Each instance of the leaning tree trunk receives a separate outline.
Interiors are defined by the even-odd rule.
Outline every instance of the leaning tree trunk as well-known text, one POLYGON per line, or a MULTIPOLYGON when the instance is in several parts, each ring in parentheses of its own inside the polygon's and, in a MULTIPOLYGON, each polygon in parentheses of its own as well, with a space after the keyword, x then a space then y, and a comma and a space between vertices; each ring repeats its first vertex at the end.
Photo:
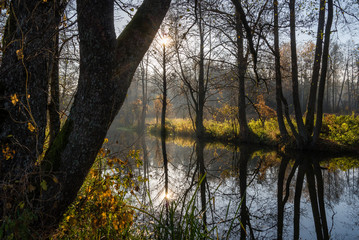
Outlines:
POLYGON ((328 0, 328 17, 325 31, 325 35, 324 46, 322 63, 321 76, 319 85, 317 105, 318 105, 317 110, 317 116, 312 143, 312 145, 315 145, 318 141, 321 128, 322 125, 323 109, 324 93, 328 62, 329 54, 330 36, 331 32, 331 28, 333 20, 333 0, 328 0))
POLYGON ((60 184, 52 184, 43 196, 45 209, 51 209, 47 213, 54 217, 56 224, 69 205, 74 199, 96 157, 97 153, 101 146, 108 128, 124 101, 133 76, 136 69, 151 43, 169 7, 170 0, 145 0, 131 21, 116 40, 113 20, 113 0, 100 1, 89 6, 87 0, 77 0, 81 60, 80 61, 80 75, 77 93, 69 117, 59 135, 45 157, 47 168, 51 167, 60 184))

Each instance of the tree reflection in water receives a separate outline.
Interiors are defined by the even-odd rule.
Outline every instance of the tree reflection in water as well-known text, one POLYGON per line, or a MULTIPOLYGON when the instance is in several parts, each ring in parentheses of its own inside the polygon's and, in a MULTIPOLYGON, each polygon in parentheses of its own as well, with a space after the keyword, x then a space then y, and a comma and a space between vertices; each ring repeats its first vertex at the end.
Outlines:
MULTIPOLYGON (((177 140, 168 140, 164 141, 159 138, 149 137, 134 147, 131 141, 133 148, 142 149, 143 159, 143 165, 138 174, 147 180, 140 189, 142 193, 142 205, 147 206, 156 215, 162 212, 164 217, 171 209, 167 210, 174 201, 177 205, 174 220, 179 222, 186 211, 189 201, 194 197, 193 203, 197 213, 196 219, 201 223, 198 227, 214 238, 227 239, 257 239, 329 239, 355 239, 359 234, 358 226, 359 202, 359 170, 344 164, 359 161, 357 157, 350 159, 341 158, 335 159, 344 170, 332 166, 332 161, 327 163, 321 161, 325 158, 312 155, 298 154, 285 155, 271 150, 245 145, 229 150, 222 147, 197 141, 177 140), (170 199, 163 197, 169 194, 172 195, 170 199)), ((143 222, 151 221, 147 215, 147 219, 139 214, 138 218, 143 222)), ((120 139, 124 141, 130 137, 120 139)), ((136 142, 136 137, 131 140, 136 142)))
POLYGON ((284 189, 283 189, 285 173, 289 162, 288 156, 283 156, 279 170, 278 179, 278 228, 277 235, 278 239, 283 239, 283 223, 284 207, 288 199, 290 190, 290 184, 297 169, 297 176, 295 185, 294 202, 294 234, 293 239, 299 239, 300 233, 300 206, 302 191, 304 183, 304 178, 306 176, 308 192, 309 190, 310 201, 313 217, 317 239, 329 239, 329 235, 324 202, 324 187, 321 169, 318 160, 302 154, 295 155, 296 156, 294 165, 287 179, 285 194, 283 199, 284 189))

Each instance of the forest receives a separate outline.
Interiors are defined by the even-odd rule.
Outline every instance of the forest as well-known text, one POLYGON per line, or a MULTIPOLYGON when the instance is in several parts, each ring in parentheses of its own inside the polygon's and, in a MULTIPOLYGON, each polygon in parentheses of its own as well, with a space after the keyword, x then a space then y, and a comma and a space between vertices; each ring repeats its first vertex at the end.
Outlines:
POLYGON ((309 239, 357 239, 359 232, 359 61, 359 0, 142 0, 0 0, 0 146, 0 239, 309 239))

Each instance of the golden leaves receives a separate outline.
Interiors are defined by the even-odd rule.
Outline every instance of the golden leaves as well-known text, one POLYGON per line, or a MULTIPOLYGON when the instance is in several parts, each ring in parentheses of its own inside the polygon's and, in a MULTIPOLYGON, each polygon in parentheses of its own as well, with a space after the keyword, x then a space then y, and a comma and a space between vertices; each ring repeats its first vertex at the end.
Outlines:
POLYGON ((19 103, 19 100, 16 93, 15 94, 10 96, 12 104, 15 106, 17 103, 18 101, 19 103))
POLYGON ((35 130, 35 128, 31 122, 28 122, 28 127, 29 131, 34 132, 35 130))
POLYGON ((67 18, 66 14, 64 14, 63 19, 63 23, 62 23, 64 27, 67 27, 67 22, 66 24, 67 18))
POLYGON ((24 58, 23 49, 19 49, 15 51, 17 52, 16 53, 18 60, 22 60, 24 58))
POLYGON ((52 176, 52 180, 56 183, 58 183, 59 182, 56 176, 52 176))
POLYGON ((5 159, 5 160, 9 160, 14 158, 15 152, 15 150, 9 149, 11 148, 7 145, 9 144, 6 144, 5 147, 2 148, 2 152, 5 159))

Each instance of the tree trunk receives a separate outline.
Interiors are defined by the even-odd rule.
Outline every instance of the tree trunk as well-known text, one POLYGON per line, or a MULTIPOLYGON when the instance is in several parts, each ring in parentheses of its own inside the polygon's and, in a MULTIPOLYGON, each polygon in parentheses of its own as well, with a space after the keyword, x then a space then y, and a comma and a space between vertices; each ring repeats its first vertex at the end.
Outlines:
POLYGON ((142 83, 142 108, 140 122, 139 126, 139 130, 140 134, 143 134, 145 132, 146 126, 145 124, 146 120, 147 108, 147 92, 148 74, 148 54, 147 54, 145 67, 142 65, 141 79, 142 83))
POLYGON ((279 40, 278 19, 279 18, 278 14, 278 1, 274 0, 273 4, 274 6, 274 42, 275 60, 276 82, 276 107, 277 117, 279 128, 282 138, 286 139, 288 137, 288 133, 286 128, 285 125, 283 115, 283 107, 282 100, 281 96, 283 95, 282 90, 282 79, 280 67, 280 55, 279 40))
MULTIPOLYGON (((74 199, 95 159, 108 129, 113 119, 122 105, 136 69, 152 41, 170 5, 171 0, 145 0, 131 21, 116 40, 114 25, 114 0, 92 1, 90 5, 87 0, 78 0, 77 4, 79 37, 80 41, 80 74, 77 91, 68 119, 50 147, 41 163, 41 174, 34 179, 47 182, 47 189, 40 190, 32 204, 40 221, 33 226, 33 231, 52 231, 56 228, 64 213, 74 199)), ((38 69, 34 68, 35 63, 46 63, 45 57, 40 54, 32 60, 28 68, 32 80, 28 87, 32 91, 30 99, 38 99, 39 106, 44 106, 44 111, 35 111, 39 115, 34 116, 37 132, 46 126, 46 111, 47 95, 40 92, 47 87, 46 79, 48 71, 43 65, 39 64, 38 69), (33 97, 34 91, 38 91, 40 95, 46 95, 40 99, 35 93, 33 97)), ((8 82, 3 82, 8 95, 26 90, 25 86, 17 83, 7 86, 8 82), (18 85, 19 91, 9 88, 18 85)), ((24 153, 25 159, 20 159, 18 154, 14 162, 22 162, 22 170, 27 170, 33 160, 37 160, 30 154, 24 153)), ((43 9, 42 14, 34 14, 34 16, 45 16, 50 19, 49 9, 44 7, 47 3, 41 3, 37 9, 43 9)), ((14 71, 18 76, 19 82, 26 82, 26 71, 14 71)), ((15 171, 11 168, 2 166, 2 170, 11 174, 15 171)), ((23 145, 32 150, 33 142, 27 143, 25 137, 23 145)), ((31 50, 41 49, 45 42, 42 41, 31 50)), ((8 127, 17 131, 19 127, 13 122, 8 127)), ((12 47, 12 60, 15 56, 16 47, 12 47)), ((45 31, 47 27, 35 28, 39 31, 45 31)), ((50 29, 54 29, 58 25, 54 24, 50 29)), ((31 44, 38 43, 32 40, 31 44)))
POLYGON ((325 36, 323 54, 321 73, 321 76, 319 84, 317 108, 317 117, 314 132, 312 145, 315 145, 318 141, 321 128, 322 125, 323 109, 324 93, 328 62, 329 54, 330 36, 331 32, 331 28, 333 20, 333 0, 328 0, 328 17, 325 32, 325 36))
POLYGON ((167 88, 166 69, 166 48, 164 43, 163 45, 163 74, 162 88, 163 86, 162 93, 162 103, 161 122, 161 136, 164 137, 165 137, 166 133, 165 118, 166 119, 167 99, 167 88))
POLYGON ((309 135, 313 132, 315 106, 317 94, 317 89, 319 77, 320 68, 320 64, 322 52, 323 37, 324 33, 325 13, 325 0, 320 0, 319 14, 319 18, 317 34, 315 54, 314 61, 312 76, 312 79, 310 89, 309 99, 307 107, 307 111, 306 122, 305 122, 309 135))
POLYGON ((59 37, 58 33, 57 33, 54 40, 54 53, 52 57, 52 64, 50 78, 50 102, 48 107, 49 117, 49 145, 51 145, 56 137, 60 130, 60 118, 59 111, 60 113, 59 86, 59 51, 58 47, 59 41, 59 37))
POLYGON ((198 97, 197 101, 198 107, 197 105, 196 120, 195 119, 196 127, 196 132, 197 138, 202 139, 204 136, 205 131, 203 123, 204 117, 204 111, 205 97, 206 91, 205 87, 204 66, 204 34, 203 25, 202 12, 201 1, 199 1, 198 4, 199 17, 198 22, 199 31, 200 43, 199 64, 198 85, 198 97))
POLYGON ((295 116, 298 128, 298 132, 300 136, 299 143, 299 148, 303 148, 307 144, 308 140, 308 135, 303 123, 302 114, 299 98, 298 79, 298 66, 297 61, 296 38, 296 32, 295 27, 296 29, 295 8, 295 0, 290 0, 289 6, 290 8, 290 29, 291 51, 291 56, 292 78, 292 87, 293 101, 295 113, 295 116))
POLYGON ((250 132, 247 121, 246 112, 246 107, 245 84, 245 75, 247 67, 247 61, 244 55, 244 46, 243 41, 244 37, 242 24, 240 16, 238 11, 236 11, 236 28, 237 38, 236 36, 237 42, 237 56, 238 78, 239 87, 238 98, 238 115, 240 128, 239 137, 240 142, 245 142, 249 141, 249 136, 250 132))
POLYGON ((9 147, 15 153, 10 161, 4 161, 3 155, 1 158, 0 173, 0 181, 7 182, 20 179, 27 172, 31 172, 34 167, 34 163, 42 152, 47 121, 48 79, 49 81, 51 58, 49 52, 53 47, 53 37, 61 20, 60 16, 66 4, 61 5, 59 1, 52 1, 44 4, 38 1, 12 1, 10 5, 10 14, 7 21, 4 39, 4 51, 0 73, 0 83, 2 95, 0 99, 1 118, 0 127, 1 131, 0 136, 1 145, 9 147))

